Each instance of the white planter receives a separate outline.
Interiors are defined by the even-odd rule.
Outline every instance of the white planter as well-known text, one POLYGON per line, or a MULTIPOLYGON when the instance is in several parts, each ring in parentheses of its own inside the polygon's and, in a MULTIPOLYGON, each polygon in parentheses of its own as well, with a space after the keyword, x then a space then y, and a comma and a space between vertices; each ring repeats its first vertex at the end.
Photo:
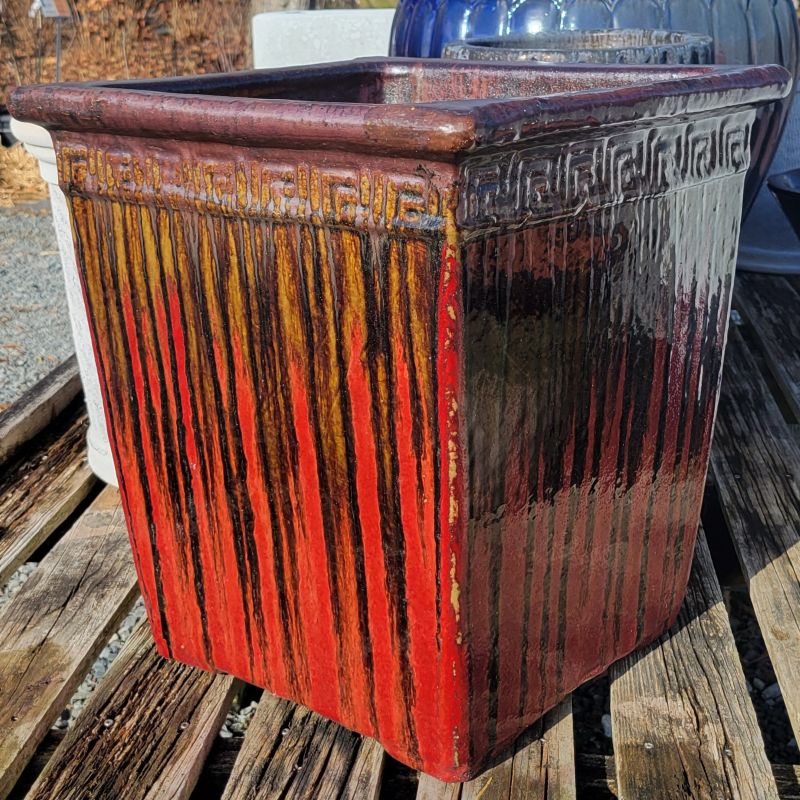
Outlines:
POLYGON ((362 57, 387 55, 394 9, 349 9, 345 10, 312 10, 264 13, 255 15, 252 20, 253 55, 255 68, 282 67, 347 60, 362 57))
POLYGON ((76 264, 69 214, 64 195, 58 185, 55 154, 50 136, 46 129, 33 124, 12 120, 11 125, 12 133, 39 162, 40 173, 49 186, 53 220, 57 238, 66 286, 66 292, 74 343, 90 423, 87 438, 88 462, 94 473, 107 483, 116 486, 117 480, 109 443, 105 416, 85 306, 76 264))

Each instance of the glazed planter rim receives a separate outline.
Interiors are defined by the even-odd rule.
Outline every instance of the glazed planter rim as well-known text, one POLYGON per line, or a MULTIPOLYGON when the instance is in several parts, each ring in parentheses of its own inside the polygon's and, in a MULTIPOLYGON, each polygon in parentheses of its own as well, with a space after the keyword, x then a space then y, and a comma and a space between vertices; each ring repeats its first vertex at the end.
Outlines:
POLYGON ((792 87, 788 72, 781 66, 731 66, 697 65, 666 66, 570 64, 566 65, 515 64, 433 59, 385 58, 281 69, 150 80, 39 85, 16 88, 8 103, 12 116, 55 130, 126 135, 144 138, 172 138, 271 147, 303 147, 399 155, 422 155, 448 161, 458 153, 539 136, 556 127, 585 126, 585 120, 600 117, 603 125, 710 112, 739 104, 749 91, 759 104, 785 97, 792 87), (337 78, 358 81, 376 75, 384 82, 408 80, 414 69, 427 73, 444 70, 491 75, 539 75, 546 87, 534 96, 410 103, 336 102, 225 95, 235 91, 243 94, 252 88, 268 95, 271 86, 285 88, 287 83, 312 84, 335 67, 337 78), (546 82, 566 72, 577 82, 583 77, 585 87, 547 93, 546 82))
POLYGON ((499 36, 482 36, 470 37, 447 44, 444 50, 444 58, 450 58, 456 50, 463 48, 494 55, 498 51, 509 51, 509 55, 521 55, 527 51, 534 51, 547 57, 563 55, 566 62, 574 51, 590 51, 595 54, 609 56, 621 50, 648 53, 664 48, 683 47, 708 49, 709 55, 713 52, 713 38, 707 35, 685 31, 674 31, 663 29, 635 28, 615 28, 611 29, 557 30, 499 36))

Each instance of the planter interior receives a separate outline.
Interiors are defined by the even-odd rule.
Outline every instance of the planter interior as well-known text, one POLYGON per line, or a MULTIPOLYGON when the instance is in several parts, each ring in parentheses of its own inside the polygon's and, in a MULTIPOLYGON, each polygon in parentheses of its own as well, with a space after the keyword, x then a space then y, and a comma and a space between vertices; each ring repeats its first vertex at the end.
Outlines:
POLYGON ((48 126, 56 144, 60 181, 69 202, 120 484, 154 639, 162 653, 201 667, 229 671, 378 739, 395 757, 448 781, 470 777, 573 688, 663 632, 678 611, 692 559, 721 367, 750 129, 757 105, 786 95, 789 76, 782 68, 588 68, 383 60, 269 72, 152 81, 25 88, 12 95, 13 114, 48 126))

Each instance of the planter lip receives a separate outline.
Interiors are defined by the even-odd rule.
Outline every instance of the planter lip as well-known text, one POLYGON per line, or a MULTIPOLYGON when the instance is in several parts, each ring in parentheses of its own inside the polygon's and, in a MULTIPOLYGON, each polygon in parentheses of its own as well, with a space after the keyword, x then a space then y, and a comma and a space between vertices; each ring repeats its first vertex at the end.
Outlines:
POLYGON ((11 130, 15 137, 24 144, 35 147, 52 149, 53 145, 49 131, 35 123, 22 121, 12 116, 10 120, 11 130))
POLYGON ((545 137, 555 131, 674 118, 679 115, 703 115, 738 107, 759 105, 787 96, 792 85, 789 73, 781 66, 647 65, 552 65, 387 58, 368 58, 330 64, 153 80, 37 85, 15 89, 8 104, 15 118, 39 124, 50 130, 237 144, 254 147, 315 148, 413 156, 424 155, 436 160, 450 160, 463 151, 520 140, 545 137), (286 91, 314 87, 319 80, 407 81, 413 87, 428 78, 457 72, 483 73, 482 77, 526 78, 566 86, 571 90, 520 97, 393 103, 322 101, 240 96, 247 92, 286 91))

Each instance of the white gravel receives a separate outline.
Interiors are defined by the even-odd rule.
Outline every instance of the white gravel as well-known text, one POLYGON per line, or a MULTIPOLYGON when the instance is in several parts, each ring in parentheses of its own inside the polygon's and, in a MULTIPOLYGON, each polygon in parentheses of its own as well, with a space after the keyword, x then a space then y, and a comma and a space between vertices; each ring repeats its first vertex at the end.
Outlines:
POLYGON ((232 738, 236 736, 243 736, 247 729, 258 707, 258 703, 254 700, 244 707, 242 707, 238 696, 234 698, 231 709, 227 715, 226 720, 219 733, 220 738, 232 738))
POLYGON ((0 608, 2 608, 24 584, 37 565, 35 562, 27 562, 18 568, 11 576, 5 586, 0 589, 0 608))
POLYGON ((60 260, 48 202, 21 204, 11 208, 0 208, 0 409, 8 405, 71 354, 73 347, 60 260))

